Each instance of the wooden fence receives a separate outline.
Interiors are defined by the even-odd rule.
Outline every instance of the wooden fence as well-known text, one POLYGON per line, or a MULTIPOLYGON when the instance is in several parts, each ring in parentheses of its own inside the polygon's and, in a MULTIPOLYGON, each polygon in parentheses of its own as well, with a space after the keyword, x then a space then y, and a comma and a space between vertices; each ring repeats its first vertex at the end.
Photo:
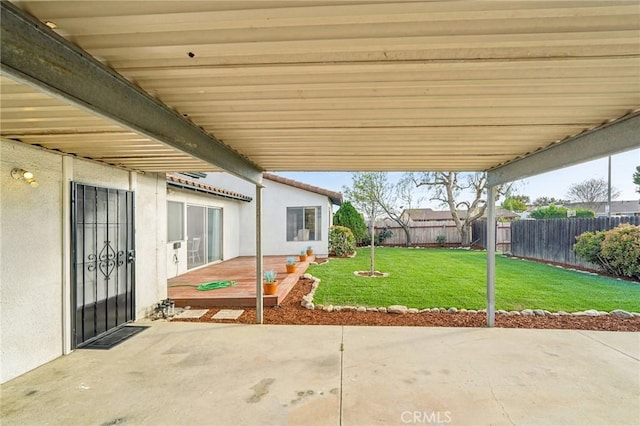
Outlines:
MULTIPOLYGON (((572 249, 575 243, 577 236, 585 232, 591 232, 612 229, 622 223, 629 223, 635 225, 640 225, 640 217, 616 217, 610 218, 602 217, 589 219, 558 219, 536 220, 522 220, 511 222, 511 253, 515 256, 562 263, 563 264, 595 269, 599 268, 598 266, 582 260, 576 256, 572 249)), ((486 221, 478 221, 474 226, 474 235, 482 234, 478 245, 486 248, 486 221)))
MULTIPOLYGON (((511 252, 511 222, 498 222, 496 228, 496 250, 502 252, 511 252)), ((486 249, 486 231, 487 229, 486 220, 477 220, 472 225, 472 236, 471 240, 472 246, 479 246, 486 249)))
MULTIPOLYGON (((445 224, 440 224, 436 225, 424 225, 414 226, 410 228, 411 243, 418 246, 429 245, 435 245, 437 242, 437 237, 441 235, 445 236, 445 244, 460 244, 461 240, 460 236, 455 225, 445 224)), ((387 229, 393 232, 391 236, 384 240, 382 245, 393 246, 401 246, 406 245, 406 235, 403 229, 398 226, 393 226, 384 228, 376 228, 376 235, 383 229, 387 229)))
MULTIPOLYGON (((410 228, 411 245, 422 246, 437 245, 437 238, 441 235, 445 237, 445 244, 450 245, 457 245, 461 244, 461 237, 455 225, 450 221, 444 221, 438 222, 434 221, 427 225, 415 225, 410 228)), ((382 245, 395 246, 401 246, 406 245, 406 235, 403 229, 398 226, 389 226, 382 228, 376 227, 376 235, 383 229, 389 229, 393 234, 384 241, 382 245)), ((511 236, 509 223, 499 223, 497 230, 497 250, 507 252, 510 248, 510 242, 511 236)), ((482 226, 478 227, 475 222, 472 229, 472 242, 478 238, 486 242, 486 221, 484 221, 482 226)))

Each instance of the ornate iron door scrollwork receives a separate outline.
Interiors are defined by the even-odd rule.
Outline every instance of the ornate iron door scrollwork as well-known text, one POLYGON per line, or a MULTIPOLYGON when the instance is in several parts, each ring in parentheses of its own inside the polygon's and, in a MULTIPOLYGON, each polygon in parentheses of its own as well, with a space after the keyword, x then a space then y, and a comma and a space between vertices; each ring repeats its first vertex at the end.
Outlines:
POLYGON ((110 241, 106 240, 99 254, 100 255, 90 254, 86 257, 88 258, 87 267, 88 271, 92 272, 98 269, 102 274, 108 280, 115 268, 123 265, 125 261, 125 254, 124 250, 115 251, 112 246, 110 241))

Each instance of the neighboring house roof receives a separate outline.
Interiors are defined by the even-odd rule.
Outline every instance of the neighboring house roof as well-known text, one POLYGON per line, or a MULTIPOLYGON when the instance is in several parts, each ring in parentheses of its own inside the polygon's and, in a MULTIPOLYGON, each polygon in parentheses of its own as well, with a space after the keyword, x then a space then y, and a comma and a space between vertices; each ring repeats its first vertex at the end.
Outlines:
MULTIPOLYGON (((400 227, 399 226, 399 224, 395 221, 389 218, 385 218, 381 219, 377 219, 374 224, 375 228, 400 227)), ((367 222, 367 226, 368 228, 370 222, 368 220, 367 222)))
POLYGON ((276 175, 268 173, 263 173, 263 178, 269 180, 294 187, 300 189, 316 193, 322 195, 326 196, 330 199, 333 204, 337 205, 341 205, 343 201, 343 197, 341 193, 332 191, 311 185, 306 184, 290 179, 286 178, 276 175))
MULTIPOLYGON (((625 200, 621 201, 611 201, 611 215, 636 215, 640 214, 640 201, 634 200, 625 200)), ((583 208, 590 209, 589 204, 579 203, 566 203, 562 205, 567 208, 583 208)), ((595 211, 596 215, 606 215, 607 202, 602 202, 595 211)))
MULTIPOLYGON (((447 210, 445 211, 436 211, 430 208, 424 208, 422 209, 405 209, 404 214, 408 214, 411 220, 415 222, 440 221, 453 220, 451 212, 447 210)), ((499 208, 496 211, 496 217, 507 218, 514 218, 519 217, 519 215, 505 209, 499 208)), ((459 217, 464 219, 467 215, 467 211, 458 211, 459 217)), ((486 214, 482 217, 486 217, 486 214)))
POLYGON ((245 202, 252 202, 252 197, 242 194, 227 190, 204 183, 198 182, 173 174, 167 174, 167 182, 168 186, 171 186, 203 193, 219 197, 232 199, 245 202))
POLYGON ((452 216, 450 211, 436 211, 430 208, 425 208, 423 209, 405 209, 403 214, 408 214, 410 219, 415 222, 435 221, 446 220, 452 220, 452 216))

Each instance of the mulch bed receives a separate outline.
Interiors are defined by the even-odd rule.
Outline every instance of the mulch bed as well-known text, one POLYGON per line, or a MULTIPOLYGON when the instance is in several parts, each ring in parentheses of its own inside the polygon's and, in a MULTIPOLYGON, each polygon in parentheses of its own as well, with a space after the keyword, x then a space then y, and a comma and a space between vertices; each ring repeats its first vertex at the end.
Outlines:
MULTIPOLYGON (((312 280, 300 279, 280 306, 264 309, 264 324, 315 325, 387 326, 459 327, 484 327, 486 322, 486 314, 452 313, 391 314, 374 312, 327 312, 316 310, 309 310, 301 306, 301 298, 311 291, 312 280)), ((496 315, 496 326, 507 328, 571 329, 619 331, 640 331, 640 318, 623 319, 610 316, 588 317, 558 316, 531 317, 496 315)), ((254 324, 256 317, 255 308, 241 308, 229 306, 210 309, 204 316, 198 319, 173 319, 173 321, 254 324), (244 309, 244 313, 236 320, 215 320, 211 318, 221 309, 244 309)), ((196 305, 192 309, 199 309, 196 305)))

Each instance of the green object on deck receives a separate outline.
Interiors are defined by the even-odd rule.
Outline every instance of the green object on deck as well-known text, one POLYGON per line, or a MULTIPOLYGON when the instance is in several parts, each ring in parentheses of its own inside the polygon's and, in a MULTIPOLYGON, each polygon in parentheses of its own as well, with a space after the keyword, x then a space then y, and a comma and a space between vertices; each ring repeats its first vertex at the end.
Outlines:
POLYGON ((204 291, 213 290, 221 288, 230 287, 236 285, 236 281, 215 281, 213 282, 205 283, 198 286, 196 290, 204 291))

